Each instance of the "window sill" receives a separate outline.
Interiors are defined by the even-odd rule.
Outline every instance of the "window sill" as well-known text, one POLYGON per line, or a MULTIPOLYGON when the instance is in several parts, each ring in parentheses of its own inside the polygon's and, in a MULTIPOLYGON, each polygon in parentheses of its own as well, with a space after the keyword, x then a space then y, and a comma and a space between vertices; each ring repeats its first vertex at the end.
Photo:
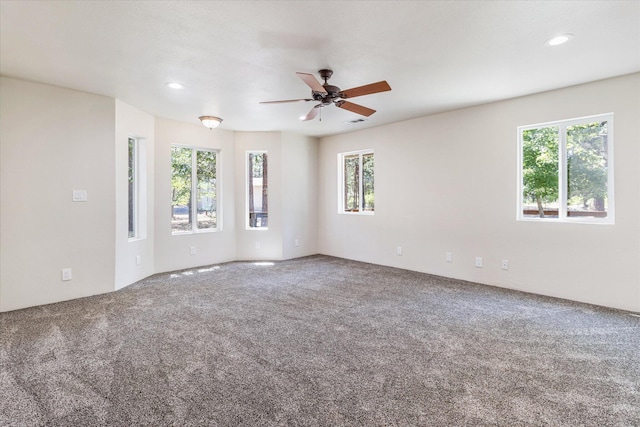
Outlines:
POLYGON ((128 238, 128 243, 132 243, 144 240, 146 240, 146 237, 131 237, 133 238, 128 238))
POLYGON ((188 231, 184 231, 172 232, 171 235, 173 236, 186 235, 203 234, 210 233, 214 233, 222 230, 220 229, 201 229, 203 230, 199 230, 193 231, 194 230, 188 231))
POLYGON ((529 222, 568 224, 578 224, 601 225, 614 225, 615 223, 613 218, 602 219, 584 218, 565 218, 561 219, 557 218, 526 218, 518 217, 515 221, 522 222, 529 222))
POLYGON ((346 215, 361 216, 373 216, 375 212, 373 211, 363 211, 361 212, 357 211, 349 212, 343 211, 339 211, 338 214, 346 215))

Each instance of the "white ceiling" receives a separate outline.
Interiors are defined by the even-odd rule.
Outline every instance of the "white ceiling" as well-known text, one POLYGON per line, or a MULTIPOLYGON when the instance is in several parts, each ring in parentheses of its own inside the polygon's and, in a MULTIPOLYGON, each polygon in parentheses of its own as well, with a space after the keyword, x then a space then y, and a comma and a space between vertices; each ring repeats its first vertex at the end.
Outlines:
POLYGON ((224 119, 221 128, 233 130, 288 131, 317 136, 335 134, 460 108, 640 71, 640 1, 213 1, 0 1, 0 71, 2 75, 71 88, 116 98, 154 115, 197 124, 199 115, 217 115, 224 119), (362 116, 331 106, 322 110, 322 121, 300 122, 297 118, 307 113, 315 102, 263 105, 257 102, 310 97, 310 89, 294 74, 298 71, 317 74, 322 67, 335 70, 329 83, 345 89, 387 79, 393 91, 359 97, 349 100, 379 111, 359 124, 346 123, 362 116), (554 48, 545 46, 543 41, 559 33, 571 33, 575 36, 569 43, 554 48), (185 88, 175 92, 164 85, 171 80, 183 83, 185 88))

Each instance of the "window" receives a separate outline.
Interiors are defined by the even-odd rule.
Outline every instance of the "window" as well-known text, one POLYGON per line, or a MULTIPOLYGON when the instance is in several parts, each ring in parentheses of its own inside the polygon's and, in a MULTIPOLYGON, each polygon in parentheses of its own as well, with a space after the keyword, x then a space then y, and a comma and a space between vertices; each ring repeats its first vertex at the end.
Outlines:
POLYGON ((138 163, 138 141, 134 138, 128 138, 128 238, 130 239, 138 237, 138 176, 139 172, 138 163))
POLYGON ((339 186, 339 213, 352 213, 373 214, 375 202, 374 193, 374 152, 369 150, 355 152, 343 153, 338 154, 339 186))
POLYGON ((247 152, 247 174, 248 200, 247 207, 248 213, 247 217, 249 229, 266 229, 268 226, 268 159, 267 152, 247 152))
POLYGON ((129 136, 127 148, 128 166, 128 239, 131 240, 143 239, 146 237, 147 227, 146 221, 147 215, 147 180, 146 157, 146 142, 145 138, 129 136))
POLYGON ((217 151, 179 146, 172 146, 171 160, 172 164, 172 233, 177 233, 218 230, 217 192, 217 151))
POLYGON ((601 115, 542 124, 519 127, 519 197, 518 220, 532 220, 549 219, 559 221, 613 223, 613 114, 601 115))

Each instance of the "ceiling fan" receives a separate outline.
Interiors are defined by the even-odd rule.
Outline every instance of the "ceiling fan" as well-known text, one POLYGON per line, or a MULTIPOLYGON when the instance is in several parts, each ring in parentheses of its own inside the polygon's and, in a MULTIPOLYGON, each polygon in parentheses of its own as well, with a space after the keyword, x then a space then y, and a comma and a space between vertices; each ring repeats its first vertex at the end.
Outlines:
POLYGON ((358 104, 353 103, 343 100, 355 97, 387 91, 392 89, 386 81, 382 81, 349 89, 343 91, 339 87, 327 84, 327 80, 332 76, 333 71, 328 69, 323 69, 318 71, 322 79, 324 79, 324 84, 320 84, 313 74, 299 72, 295 73, 312 89, 311 98, 259 102, 264 104, 316 101, 320 102, 311 109, 307 115, 301 118, 302 121, 306 121, 311 120, 318 115, 323 107, 333 104, 340 108, 368 117, 377 111, 358 104))

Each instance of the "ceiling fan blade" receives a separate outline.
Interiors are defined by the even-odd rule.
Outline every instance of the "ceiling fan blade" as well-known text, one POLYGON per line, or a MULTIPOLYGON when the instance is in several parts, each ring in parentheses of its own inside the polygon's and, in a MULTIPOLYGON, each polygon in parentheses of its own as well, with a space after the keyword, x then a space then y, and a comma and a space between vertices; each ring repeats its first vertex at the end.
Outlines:
POLYGON ((374 83, 342 91, 338 94, 342 98, 350 98, 392 90, 387 81, 381 81, 374 83))
POLYGON ((342 100, 341 100, 334 103, 338 107, 367 117, 371 115, 377 111, 357 104, 342 100))
POLYGON ((318 104, 311 109, 307 115, 301 118, 301 121, 307 121, 311 120, 317 116, 322 106, 322 104, 318 104))
POLYGON ((313 92, 322 93, 328 93, 325 89, 315 77, 313 74, 299 72, 295 73, 311 88, 313 92))
POLYGON ((272 101, 268 101, 258 102, 261 104, 272 104, 281 103, 300 102, 313 101, 313 99, 293 99, 291 100, 286 100, 272 101))

